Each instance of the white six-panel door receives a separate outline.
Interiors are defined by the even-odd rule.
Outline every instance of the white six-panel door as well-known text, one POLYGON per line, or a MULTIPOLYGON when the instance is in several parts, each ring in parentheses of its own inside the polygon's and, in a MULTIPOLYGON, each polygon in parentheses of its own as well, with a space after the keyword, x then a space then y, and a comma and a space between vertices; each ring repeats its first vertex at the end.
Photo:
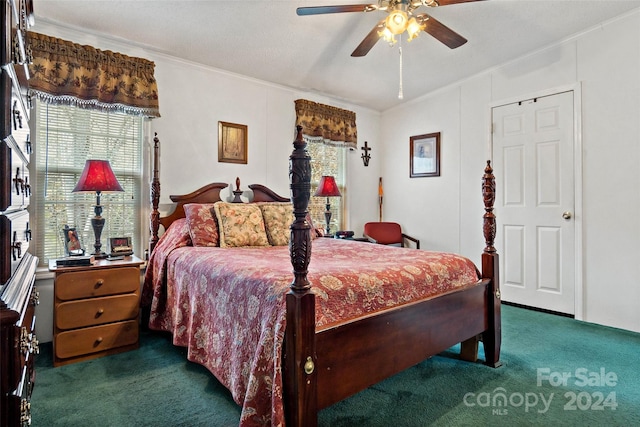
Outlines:
POLYGON ((575 199, 574 191, 573 108, 573 91, 556 94, 492 108, 494 171, 497 183, 496 200, 497 229, 496 244, 501 257, 502 299, 509 302, 570 314, 575 314, 575 223, 573 219, 575 199))

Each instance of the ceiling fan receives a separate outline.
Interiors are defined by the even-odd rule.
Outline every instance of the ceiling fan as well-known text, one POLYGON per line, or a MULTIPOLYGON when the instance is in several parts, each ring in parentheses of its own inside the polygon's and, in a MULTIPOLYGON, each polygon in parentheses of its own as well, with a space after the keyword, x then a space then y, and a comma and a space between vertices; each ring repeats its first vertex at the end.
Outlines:
POLYGON ((407 31, 409 42, 419 35, 422 30, 429 34, 450 48, 454 49, 466 43, 466 39, 426 13, 415 14, 416 10, 422 6, 433 7, 484 0, 378 0, 377 4, 366 4, 304 7, 297 8, 297 15, 301 16, 334 13, 357 12, 370 12, 378 10, 387 12, 388 16, 377 23, 371 31, 362 41, 350 56, 357 57, 365 56, 381 37, 391 44, 396 43, 395 36, 407 31))

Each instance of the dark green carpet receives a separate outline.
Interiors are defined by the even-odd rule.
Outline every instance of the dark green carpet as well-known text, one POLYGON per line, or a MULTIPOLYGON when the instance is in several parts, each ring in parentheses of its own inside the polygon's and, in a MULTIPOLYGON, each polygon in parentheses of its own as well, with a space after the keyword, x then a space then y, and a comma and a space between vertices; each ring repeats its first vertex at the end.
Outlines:
MULTIPOLYGON (((503 324, 502 367, 498 369, 460 361, 448 353, 430 359, 321 412, 319 418, 320 426, 473 426, 484 425, 625 426, 640 425, 640 334, 585 323, 562 317, 503 305, 503 324), (538 386, 538 372, 546 373, 555 386, 543 379, 538 386), (561 384, 562 373, 566 373, 566 385, 561 384)), ((33 426, 237 426, 240 410, 228 393, 206 369, 187 361, 184 349, 173 347, 167 336, 143 331, 139 350, 56 368, 51 367, 51 344, 45 344, 37 361, 37 377, 32 399, 33 426)))

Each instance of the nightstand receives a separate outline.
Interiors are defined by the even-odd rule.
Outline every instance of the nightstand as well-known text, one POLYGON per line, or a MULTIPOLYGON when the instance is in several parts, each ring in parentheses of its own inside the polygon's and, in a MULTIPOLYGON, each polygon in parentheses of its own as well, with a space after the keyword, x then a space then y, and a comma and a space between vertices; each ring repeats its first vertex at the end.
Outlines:
POLYGON ((55 260, 50 260, 49 269, 55 273, 54 287, 53 358, 54 366, 58 366, 131 350, 139 347, 140 267, 144 262, 133 255, 117 261, 97 260, 92 266, 72 267, 58 267, 55 260))

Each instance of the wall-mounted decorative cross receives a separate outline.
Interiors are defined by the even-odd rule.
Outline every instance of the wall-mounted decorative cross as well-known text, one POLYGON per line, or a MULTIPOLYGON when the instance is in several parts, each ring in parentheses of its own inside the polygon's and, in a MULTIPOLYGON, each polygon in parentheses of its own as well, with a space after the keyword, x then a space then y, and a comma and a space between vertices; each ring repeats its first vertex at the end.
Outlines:
POLYGON ((364 165, 366 168, 369 164, 369 161, 371 157, 369 153, 369 151, 372 149, 367 145, 367 141, 365 141, 364 146, 360 148, 363 150, 363 155, 362 153, 361 157, 363 160, 364 165))

